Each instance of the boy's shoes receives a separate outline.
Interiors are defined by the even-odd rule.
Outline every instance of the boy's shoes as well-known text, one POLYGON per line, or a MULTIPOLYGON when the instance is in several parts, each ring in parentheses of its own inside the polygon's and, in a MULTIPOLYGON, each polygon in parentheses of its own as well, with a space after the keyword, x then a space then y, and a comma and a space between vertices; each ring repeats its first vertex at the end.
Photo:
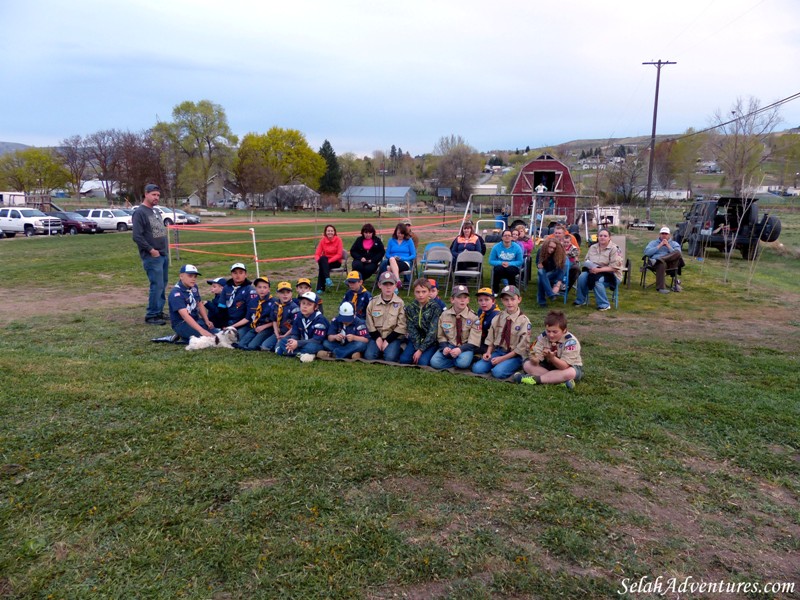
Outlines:
POLYGON ((663 289, 658 289, 658 292, 663 294, 667 294, 671 293, 671 290, 667 288, 661 288, 663 289))
POLYGON ((316 357, 324 359, 332 357, 332 353, 328 351, 324 350, 321 350, 316 353, 316 357))
POLYGON ((599 306, 597 310, 602 312, 610 310, 610 305, 608 306, 600 307, 599 306))
POLYGON ((527 375, 523 372, 513 374, 512 380, 516 383, 522 383, 532 385, 536 385, 535 377, 527 375))
POLYGON ((154 316, 150 317, 146 317, 144 321, 148 324, 161 326, 166 325, 166 321, 162 318, 159 316, 154 316))
POLYGON ((331 278, 326 278, 325 283, 326 287, 333 287, 333 282, 331 278))
POLYGON ((571 379, 567 381, 562 384, 563 385, 570 391, 574 390, 575 386, 575 381, 571 379))
POLYGON ((321 296, 324 292, 324 290, 318 289, 316 292, 317 296, 321 296))
POLYGON ((354 352, 351 357, 353 360, 357 360, 362 358, 362 354, 359 352, 354 352))

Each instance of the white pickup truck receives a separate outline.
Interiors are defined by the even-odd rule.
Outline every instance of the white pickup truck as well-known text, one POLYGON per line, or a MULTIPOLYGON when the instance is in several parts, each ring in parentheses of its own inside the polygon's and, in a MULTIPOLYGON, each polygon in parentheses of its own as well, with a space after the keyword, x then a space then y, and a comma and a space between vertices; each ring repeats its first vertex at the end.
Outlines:
POLYGON ((63 225, 60 219, 51 217, 37 209, 22 207, 13 207, 11 208, 0 208, 0 230, 6 236, 11 238, 15 237, 17 233, 21 233, 28 237, 38 234, 63 234, 63 225))
POLYGON ((96 222, 100 231, 114 230, 121 231, 129 231, 132 227, 132 219, 131 215, 119 209, 103 208, 105 209, 81 209, 74 211, 85 217, 96 222))

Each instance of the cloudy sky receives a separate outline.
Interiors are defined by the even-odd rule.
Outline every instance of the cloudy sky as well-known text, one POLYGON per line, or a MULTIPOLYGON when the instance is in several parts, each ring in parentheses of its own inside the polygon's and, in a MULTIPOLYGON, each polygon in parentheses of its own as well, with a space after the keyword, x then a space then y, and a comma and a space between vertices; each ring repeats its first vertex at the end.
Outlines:
MULTIPOLYGON (((441 135, 459 134, 480 151, 553 145, 574 139, 650 135, 656 68, 641 63, 661 59, 678 63, 662 68, 658 133, 677 133, 707 126, 715 110, 727 114, 737 98, 757 97, 764 105, 800 92, 800 3, 796 0, 611 0, 512 1, 496 3, 473 0, 228 0, 224 2, 205 0, 0 0, 0 56, 0 140, 35 145, 55 144, 67 136, 111 128, 139 131, 171 117, 172 108, 184 100, 210 99, 224 107, 234 133, 264 132, 273 125, 301 130, 315 149, 328 138, 337 152, 369 153, 395 145, 414 154, 430 152, 441 135)), ((782 106, 783 129, 800 125, 800 99, 782 106)))

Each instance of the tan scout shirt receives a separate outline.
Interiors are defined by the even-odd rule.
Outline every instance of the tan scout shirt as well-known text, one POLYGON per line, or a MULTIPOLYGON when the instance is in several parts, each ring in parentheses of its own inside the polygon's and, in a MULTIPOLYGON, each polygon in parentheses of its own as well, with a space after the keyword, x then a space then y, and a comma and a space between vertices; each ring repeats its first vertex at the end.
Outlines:
MULTIPOLYGON (((557 358, 561 359, 571 366, 582 366, 582 359, 580 353, 580 343, 571 333, 567 332, 555 343, 556 348, 555 353, 557 358)), ((542 362, 542 353, 545 348, 551 347, 546 332, 542 332, 531 346, 529 357, 542 362)))
POLYGON ((371 332, 378 331, 381 338, 385 339, 389 334, 394 333, 404 336, 407 334, 407 323, 403 300, 395 294, 390 301, 385 302, 379 294, 372 298, 367 307, 366 312, 366 320, 368 331, 371 332))
POLYGON ((440 314, 437 331, 437 341, 441 344, 450 344, 455 346, 457 338, 456 317, 461 316, 462 320, 461 343, 473 345, 476 351, 480 346, 482 332, 479 317, 468 307, 458 316, 451 306, 440 314))
POLYGON ((504 310, 493 320, 488 334, 486 340, 487 346, 492 345, 495 350, 501 347, 500 344, 506 321, 510 319, 512 323, 510 334, 510 348, 502 348, 505 352, 512 351, 523 357, 528 356, 528 348, 530 341, 531 324, 527 316, 520 312, 513 316, 504 310))

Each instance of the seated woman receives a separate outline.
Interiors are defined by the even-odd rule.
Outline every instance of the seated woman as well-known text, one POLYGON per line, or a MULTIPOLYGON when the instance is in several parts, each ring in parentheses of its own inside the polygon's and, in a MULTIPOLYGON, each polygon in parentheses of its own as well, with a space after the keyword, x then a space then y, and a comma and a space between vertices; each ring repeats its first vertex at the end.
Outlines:
POLYGON ((540 307, 545 307, 548 299, 558 296, 563 290, 563 279, 567 273, 568 263, 565 251, 559 242, 554 238, 547 238, 540 248, 536 258, 538 273, 537 298, 540 307))
POLYGON ((612 242, 608 229, 599 229, 597 236, 597 242, 590 247, 587 253, 582 272, 578 278, 577 285, 577 296, 574 306, 582 306, 587 304, 589 289, 594 291, 598 310, 603 311, 610 309, 610 303, 607 297, 606 286, 613 291, 623 278, 623 272, 624 262, 620 248, 612 242))
POLYGON ((315 254, 315 259, 318 264, 319 270, 318 274, 317 291, 318 295, 324 292, 326 288, 334 285, 330 278, 330 270, 341 266, 343 255, 343 244, 337 233, 335 226, 329 224, 325 226, 324 235, 317 247, 315 254))
POLYGON ((500 289, 506 285, 514 283, 523 265, 523 254, 522 250, 518 244, 514 243, 511 230, 507 229, 503 233, 501 239, 501 243, 496 244, 492 249, 490 254, 489 263, 493 268, 493 292, 497 293, 500 289))
POLYGON ((401 223, 396 226, 391 238, 386 249, 385 258, 383 262, 385 269, 391 271, 396 278, 398 287, 401 287, 402 280, 399 274, 409 271, 416 257, 416 249, 413 241, 409 235, 407 225, 401 223))
MULTIPOLYGON (((465 251, 475 251, 479 252, 484 256, 486 252, 486 246, 482 237, 475 232, 473 223, 470 221, 465 221, 462 226, 460 233, 451 243, 450 250, 453 260, 451 266, 455 269, 458 256, 465 251)), ((474 268, 480 265, 478 263, 462 262, 461 264, 462 268, 474 268)), ((457 283, 463 283, 460 279, 457 283)))
POLYGON ((372 224, 366 222, 361 229, 361 235, 356 239, 351 247, 350 252, 352 260, 352 269, 360 273, 363 281, 377 272, 385 255, 385 248, 380 238, 376 234, 376 230, 372 224))
POLYGON ((522 246, 523 250, 524 256, 529 256, 533 253, 534 243, 533 239, 527 234, 526 228, 523 224, 519 224, 514 228, 518 233, 518 243, 522 246))

